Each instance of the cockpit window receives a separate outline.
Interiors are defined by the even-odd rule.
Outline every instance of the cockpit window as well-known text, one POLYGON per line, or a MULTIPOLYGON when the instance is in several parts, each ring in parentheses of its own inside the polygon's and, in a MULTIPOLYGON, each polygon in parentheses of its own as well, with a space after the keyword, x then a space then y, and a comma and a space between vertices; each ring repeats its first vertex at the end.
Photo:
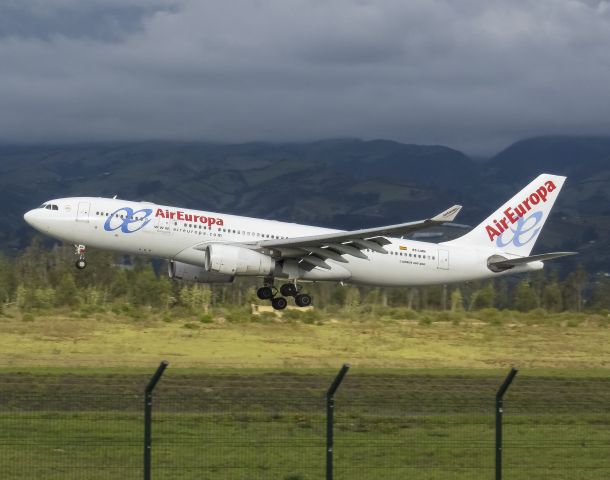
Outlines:
POLYGON ((52 205, 52 210, 57 210, 55 211, 59 210, 58 205, 52 205))
POLYGON ((58 206, 54 204, 44 204, 38 208, 42 208, 50 210, 59 210, 58 206))
POLYGON ((45 203, 41 204, 38 208, 40 209, 44 209, 46 206, 46 204, 45 203))

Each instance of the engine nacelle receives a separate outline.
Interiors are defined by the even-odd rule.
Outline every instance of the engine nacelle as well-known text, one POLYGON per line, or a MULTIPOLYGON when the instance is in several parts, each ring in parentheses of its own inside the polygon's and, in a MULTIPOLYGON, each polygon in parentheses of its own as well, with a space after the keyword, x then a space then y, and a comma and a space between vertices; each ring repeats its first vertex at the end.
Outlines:
POLYGON ((269 256, 243 247, 230 245, 218 244, 212 244, 206 248, 205 267, 208 272, 213 272, 226 275, 269 275, 274 271, 276 261, 269 256))
POLYGON ((219 273, 211 272, 206 271, 204 268, 186 263, 173 261, 170 261, 168 265, 168 272, 169 278, 196 282, 201 283, 231 283, 234 279, 234 275, 227 275, 219 273))

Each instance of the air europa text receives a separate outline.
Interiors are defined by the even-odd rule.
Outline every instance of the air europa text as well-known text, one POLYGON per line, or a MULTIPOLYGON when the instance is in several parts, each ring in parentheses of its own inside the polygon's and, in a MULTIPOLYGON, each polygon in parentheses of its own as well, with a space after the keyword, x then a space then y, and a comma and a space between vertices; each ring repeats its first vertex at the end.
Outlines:
POLYGON ((212 217, 187 213, 179 210, 177 211, 164 210, 160 208, 158 208, 155 213, 155 217, 159 217, 167 219, 171 219, 204 224, 210 226, 214 225, 223 226, 224 222, 222 218, 216 217, 212 217))
POLYGON ((493 219, 493 225, 486 225, 485 229, 491 241, 500 236, 505 231, 509 229, 509 224, 514 224, 522 217, 533 208, 540 203, 546 203, 548 194, 554 191, 556 187, 553 181, 548 181, 528 196, 520 203, 515 207, 508 207, 503 211, 504 217, 499 220, 493 219))

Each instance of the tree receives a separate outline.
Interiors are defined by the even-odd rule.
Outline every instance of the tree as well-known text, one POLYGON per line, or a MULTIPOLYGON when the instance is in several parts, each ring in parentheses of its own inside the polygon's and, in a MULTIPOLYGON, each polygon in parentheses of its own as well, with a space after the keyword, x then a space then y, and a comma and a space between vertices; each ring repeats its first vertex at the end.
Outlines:
POLYGON ((34 293, 33 289, 30 289, 21 284, 17 286, 15 294, 15 302, 17 306, 20 310, 27 310, 33 307, 35 303, 34 293))
POLYGON ((16 286, 15 284, 14 271, 13 264, 5 257, 0 252, 0 304, 8 302, 13 293, 16 286))
POLYGON ((509 307, 509 290, 507 281, 504 279, 499 281, 495 290, 495 303, 496 307, 500 309, 504 309, 509 307))
POLYGON ((57 286, 55 301, 58 306, 73 306, 78 304, 80 299, 79 296, 79 291, 74 280, 74 276, 70 273, 65 273, 61 278, 57 286))
POLYGON ((435 285, 427 287, 425 290, 426 292, 424 302, 425 308, 444 309, 443 294, 444 296, 444 286, 440 285, 435 285))
POLYGON ((544 286, 542 297, 542 304, 545 309, 551 312, 559 312, 563 310, 563 302, 561 289, 558 282, 554 281, 544 286))
POLYGON ((143 305, 148 305, 158 307, 165 307, 171 291, 168 279, 164 278, 158 278, 149 266, 149 269, 144 269, 137 271, 134 270, 134 281, 131 290, 131 299, 134 304, 143 305))
POLYGON ((518 285, 515 290, 514 299, 514 305, 517 310, 524 312, 526 312, 538 307, 539 305, 538 296, 536 292, 530 285, 530 283, 526 280, 522 280, 518 285))
POLYGON ((610 309, 610 277, 603 275, 599 275, 595 285, 592 297, 592 304, 595 308, 602 309, 610 309))
POLYGON ((211 291, 208 285, 193 284, 191 285, 184 284, 180 290, 179 299, 181 304, 193 311, 198 311, 203 310, 206 314, 209 308, 211 297, 211 291))
POLYGON ((451 311, 454 312, 460 312, 464 311, 464 307, 462 294, 459 288, 456 288, 451 294, 451 311))
POLYGON ((360 292, 357 287, 349 286, 351 287, 346 287, 347 291, 344 300, 343 305, 346 311, 350 313, 355 313, 360 305, 361 301, 361 296, 360 292))
POLYGON ((41 238, 38 235, 32 238, 31 243, 22 254, 17 259, 15 266, 16 283, 26 285, 30 289, 49 285, 48 278, 48 252, 43 247, 41 238))
POLYGON ((562 292, 563 290, 564 307, 571 310, 580 311, 582 310, 583 302, 583 291, 587 281, 587 274, 582 264, 578 264, 576 270, 570 273, 563 284, 562 292))
POLYGON ((471 298, 471 302, 470 309, 476 310, 486 308, 491 308, 494 306, 495 290, 494 286, 492 282, 488 282, 485 286, 479 289, 474 292, 471 298))

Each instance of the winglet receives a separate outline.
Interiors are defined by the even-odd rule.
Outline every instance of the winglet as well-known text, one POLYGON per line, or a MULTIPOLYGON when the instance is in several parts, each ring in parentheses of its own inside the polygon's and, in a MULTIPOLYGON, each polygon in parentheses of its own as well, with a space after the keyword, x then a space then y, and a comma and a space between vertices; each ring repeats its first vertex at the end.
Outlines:
POLYGON ((448 209, 432 218, 431 220, 435 222, 452 222, 463 207, 460 205, 454 205, 448 209))

